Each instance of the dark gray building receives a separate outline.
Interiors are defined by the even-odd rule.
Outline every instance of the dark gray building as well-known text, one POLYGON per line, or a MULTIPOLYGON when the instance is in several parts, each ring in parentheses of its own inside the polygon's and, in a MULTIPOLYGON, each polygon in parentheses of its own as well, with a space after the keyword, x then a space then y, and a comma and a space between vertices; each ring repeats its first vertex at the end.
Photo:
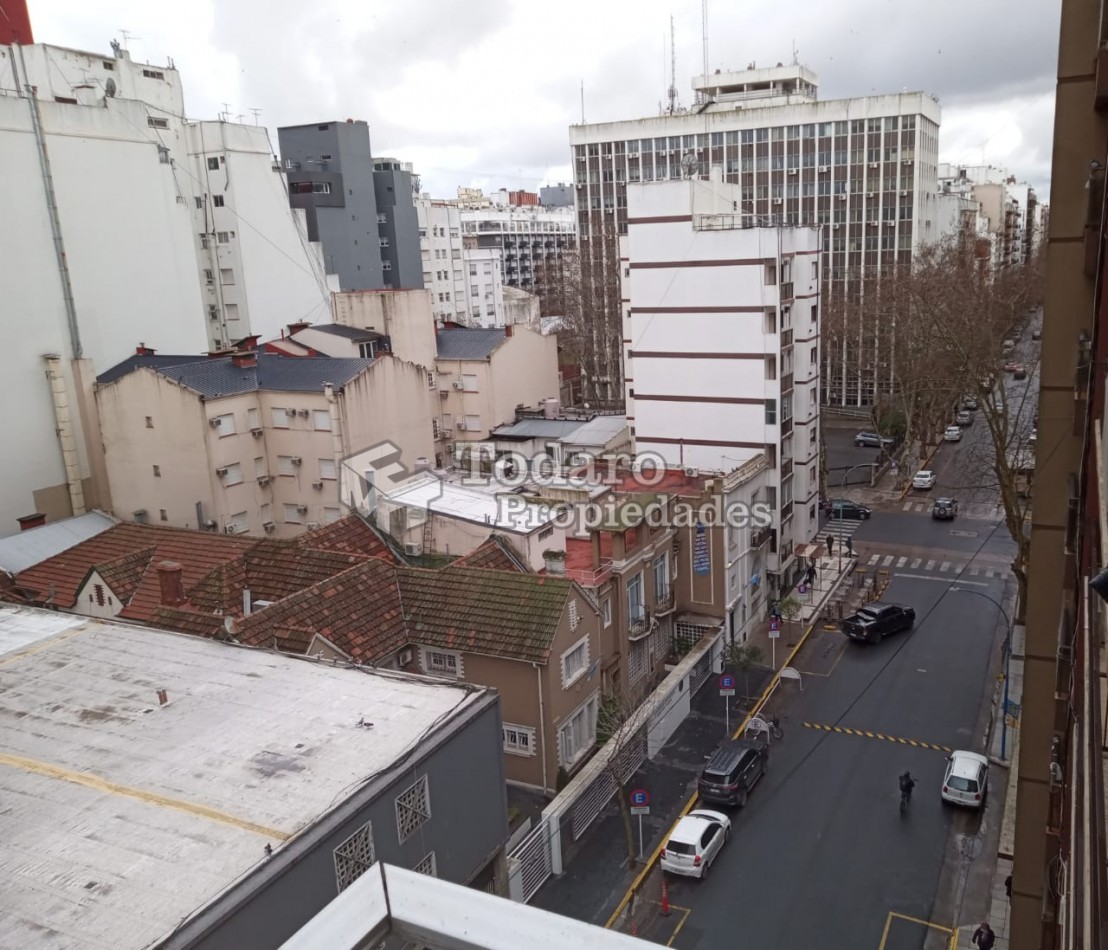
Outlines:
POLYGON ((540 203, 545 207, 575 207, 575 197, 572 185, 560 183, 556 185, 545 186, 540 189, 540 203))
POLYGON ((327 272, 338 275, 341 290, 367 290, 387 286, 383 272, 377 223, 378 213, 368 126, 364 121, 347 120, 278 128, 279 148, 289 186, 290 206, 306 210, 309 240, 321 242, 327 272))
POLYGON ((419 289, 424 287, 422 262, 417 215, 414 199, 418 185, 414 185, 411 167, 391 158, 380 158, 373 161, 373 174, 376 197, 378 234, 385 286, 400 289, 419 289))

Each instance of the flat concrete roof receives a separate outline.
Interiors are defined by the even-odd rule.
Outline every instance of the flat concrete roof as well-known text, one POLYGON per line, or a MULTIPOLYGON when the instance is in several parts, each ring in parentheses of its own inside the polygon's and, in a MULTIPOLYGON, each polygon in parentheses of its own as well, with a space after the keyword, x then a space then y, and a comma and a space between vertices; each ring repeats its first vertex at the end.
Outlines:
POLYGON ((354 787, 395 762, 428 732, 444 727, 487 692, 395 674, 342 667, 161 631, 35 609, 0 605, 0 908, 0 946, 111 950, 143 947, 169 933, 185 918, 265 860, 266 843, 274 848, 341 803, 354 787), (169 702, 158 703, 163 688, 169 702))
POLYGON ((528 535, 557 517, 554 511, 546 511, 538 505, 520 503, 518 496, 513 497, 511 492, 494 493, 490 490, 456 484, 434 476, 424 476, 408 480, 384 496, 389 503, 430 511, 442 515, 528 535))
POLYGON ((14 575, 107 530, 117 523, 116 519, 102 512, 95 510, 82 515, 69 518, 17 533, 0 539, 0 568, 14 575))

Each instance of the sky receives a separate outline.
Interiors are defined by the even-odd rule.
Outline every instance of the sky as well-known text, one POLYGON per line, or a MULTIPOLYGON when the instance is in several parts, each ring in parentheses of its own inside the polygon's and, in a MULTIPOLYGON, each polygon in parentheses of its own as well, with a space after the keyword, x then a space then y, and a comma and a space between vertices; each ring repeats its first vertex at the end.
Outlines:
MULTIPOLYGON (((369 122, 373 154, 413 162, 425 192, 451 198, 459 187, 534 189, 542 184, 570 180, 569 124, 588 122, 657 115, 670 81, 670 17, 679 103, 692 103, 691 78, 703 70, 701 0, 345 0, 201 0, 172 4, 150 0, 28 0, 36 41, 107 54, 112 38, 122 39, 135 59, 163 65, 171 57, 182 76, 189 118, 214 118, 222 112, 267 126, 276 150, 277 127, 356 117, 369 122)), ((797 61, 819 74, 821 100, 917 90, 934 94, 941 104, 940 162, 996 165, 1034 186, 1041 199, 1048 201, 1060 0, 822 0, 707 0, 709 69, 732 69, 797 61)))

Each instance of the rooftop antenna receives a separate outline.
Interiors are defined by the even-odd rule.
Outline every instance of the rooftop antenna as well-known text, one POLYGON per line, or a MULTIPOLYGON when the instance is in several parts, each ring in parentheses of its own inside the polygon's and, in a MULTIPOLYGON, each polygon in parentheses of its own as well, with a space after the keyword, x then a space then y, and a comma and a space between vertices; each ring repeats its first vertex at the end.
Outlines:
POLYGON ((708 0, 702 0, 702 35, 703 57, 703 73, 706 78, 709 71, 709 55, 708 20, 708 0))
POLYGON ((223 110, 221 114, 221 121, 227 121, 230 115, 229 110, 229 103, 223 102, 223 110))
POLYGON ((670 69, 670 82, 667 93, 668 99, 668 114, 674 114, 676 110, 677 92, 675 76, 675 35, 674 18, 671 14, 670 47, 671 56, 670 69))
POLYGON ((131 39, 141 39, 141 37, 136 36, 128 31, 121 28, 120 33, 123 39, 122 46, 124 50, 128 50, 128 44, 131 39))
POLYGON ((585 125, 585 102, 584 81, 582 78, 581 83, 580 97, 581 99, 581 123, 585 125))
POLYGON ((253 116, 256 126, 260 124, 258 120, 260 114, 263 110, 261 108, 251 107, 248 110, 253 116))
POLYGON ((798 50, 795 43, 795 38, 792 42, 792 65, 797 66, 799 65, 798 56, 798 50))

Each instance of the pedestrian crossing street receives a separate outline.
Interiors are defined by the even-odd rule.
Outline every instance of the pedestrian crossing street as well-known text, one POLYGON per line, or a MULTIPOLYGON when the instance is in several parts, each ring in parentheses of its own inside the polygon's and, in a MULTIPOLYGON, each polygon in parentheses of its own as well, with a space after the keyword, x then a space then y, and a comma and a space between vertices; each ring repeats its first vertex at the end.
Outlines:
MULTIPOLYGON (((997 521, 1002 515, 1002 511, 996 504, 978 503, 960 503, 958 517, 979 520, 997 521)), ((916 500, 911 500, 903 502, 903 511, 917 513, 931 513, 933 505, 933 500, 920 501, 916 500)))
POLYGON ((1009 572, 1007 568, 980 566, 957 560, 951 561, 939 559, 915 558, 904 556, 874 554, 870 556, 865 565, 869 568, 916 571, 946 575, 952 579, 959 576, 967 577, 996 578, 1001 579, 1006 577, 1009 572))
POLYGON ((839 541, 843 541, 852 537, 854 533, 863 522, 859 519, 833 519, 826 522, 820 531, 818 541, 823 542, 829 534, 839 541))

